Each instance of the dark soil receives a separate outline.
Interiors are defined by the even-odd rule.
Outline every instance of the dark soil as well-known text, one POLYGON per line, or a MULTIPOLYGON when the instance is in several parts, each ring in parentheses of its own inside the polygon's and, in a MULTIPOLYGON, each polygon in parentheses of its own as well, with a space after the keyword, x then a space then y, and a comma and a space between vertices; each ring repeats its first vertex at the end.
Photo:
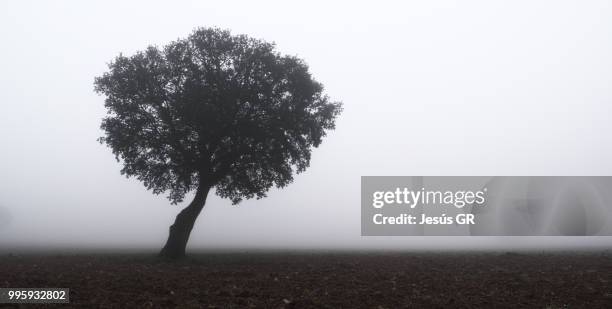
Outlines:
MULTIPOLYGON (((121 255, 103 254, 56 256, 46 255, 0 256, 0 287, 70 287, 71 304, 55 306, 110 308, 347 308, 466 308, 612 308, 612 256, 608 253, 499 253, 239 253, 209 253, 195 255, 179 262, 168 262, 144 255, 121 255)), ((41 305, 22 305, 23 309, 41 305)))

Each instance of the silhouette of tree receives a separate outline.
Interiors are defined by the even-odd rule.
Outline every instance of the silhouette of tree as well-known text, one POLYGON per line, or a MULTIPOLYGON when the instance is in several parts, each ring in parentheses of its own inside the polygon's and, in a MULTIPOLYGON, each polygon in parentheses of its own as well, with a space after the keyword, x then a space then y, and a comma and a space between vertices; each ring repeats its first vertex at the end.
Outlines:
POLYGON ((152 46, 129 57, 119 55, 109 65, 109 71, 95 79, 95 91, 106 96, 105 103, 107 115, 102 121, 101 127, 106 134, 98 140, 110 147, 118 160, 123 162, 122 174, 138 179, 155 194, 167 193, 172 205, 181 202, 189 191, 196 191, 190 204, 179 213, 170 229, 168 240, 159 255, 175 259, 184 256, 187 242, 196 219, 203 207, 210 189, 215 188, 217 196, 230 199, 234 205, 245 199, 265 197, 268 190, 274 186, 281 188, 292 182, 294 173, 300 173, 309 166, 312 146, 317 147, 328 130, 334 129, 336 116, 341 112, 341 103, 331 101, 323 92, 323 86, 312 78, 304 61, 293 56, 283 56, 276 51, 274 44, 242 35, 233 35, 227 30, 199 28, 185 39, 176 40, 161 48, 152 46))

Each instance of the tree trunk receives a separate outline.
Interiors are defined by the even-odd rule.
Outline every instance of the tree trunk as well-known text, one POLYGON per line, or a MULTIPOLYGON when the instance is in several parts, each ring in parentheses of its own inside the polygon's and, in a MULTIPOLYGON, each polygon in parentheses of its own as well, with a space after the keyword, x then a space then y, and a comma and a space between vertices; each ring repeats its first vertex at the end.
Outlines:
POLYGON ((170 226, 169 231, 169 236, 167 241, 160 253, 161 258, 162 257, 173 259, 177 259, 185 256, 185 249, 192 229, 197 218, 205 204, 210 187, 201 187, 197 189, 196 194, 192 202, 178 214, 173 225, 170 226))

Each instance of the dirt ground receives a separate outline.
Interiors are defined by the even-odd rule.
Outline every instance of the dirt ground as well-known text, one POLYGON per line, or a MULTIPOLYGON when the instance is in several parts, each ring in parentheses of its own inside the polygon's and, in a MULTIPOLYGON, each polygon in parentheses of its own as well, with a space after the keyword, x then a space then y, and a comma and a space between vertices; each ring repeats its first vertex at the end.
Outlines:
MULTIPOLYGON (((46 307, 146 308, 419 308, 612 308, 612 255, 608 252, 583 253, 215 253, 197 254, 179 262, 168 262, 143 254, 7 255, 0 256, 0 287, 70 287, 70 304, 46 307)), ((41 305, 21 305, 22 309, 41 305)))

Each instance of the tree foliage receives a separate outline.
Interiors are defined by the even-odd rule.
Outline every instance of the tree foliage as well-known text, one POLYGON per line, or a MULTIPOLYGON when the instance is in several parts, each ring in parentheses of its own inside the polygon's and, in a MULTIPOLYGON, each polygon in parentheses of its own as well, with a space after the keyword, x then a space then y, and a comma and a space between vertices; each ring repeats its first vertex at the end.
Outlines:
POLYGON ((105 103, 107 114, 100 126, 106 134, 99 140, 110 147, 118 160, 123 162, 122 174, 139 179, 145 186, 156 194, 167 193, 172 203, 181 202, 187 192, 202 187, 215 187, 218 196, 231 199, 234 204, 245 198, 263 197, 272 186, 283 187, 293 181, 293 174, 304 171, 309 165, 312 147, 317 147, 328 130, 334 129, 336 116, 341 112, 341 103, 332 101, 324 94, 322 85, 313 79, 304 61, 293 56, 285 56, 276 51, 274 44, 242 35, 233 35, 227 30, 200 28, 184 39, 180 39, 162 47, 151 46, 131 56, 118 55, 109 65, 109 70, 95 80, 95 91, 106 96, 105 103))

